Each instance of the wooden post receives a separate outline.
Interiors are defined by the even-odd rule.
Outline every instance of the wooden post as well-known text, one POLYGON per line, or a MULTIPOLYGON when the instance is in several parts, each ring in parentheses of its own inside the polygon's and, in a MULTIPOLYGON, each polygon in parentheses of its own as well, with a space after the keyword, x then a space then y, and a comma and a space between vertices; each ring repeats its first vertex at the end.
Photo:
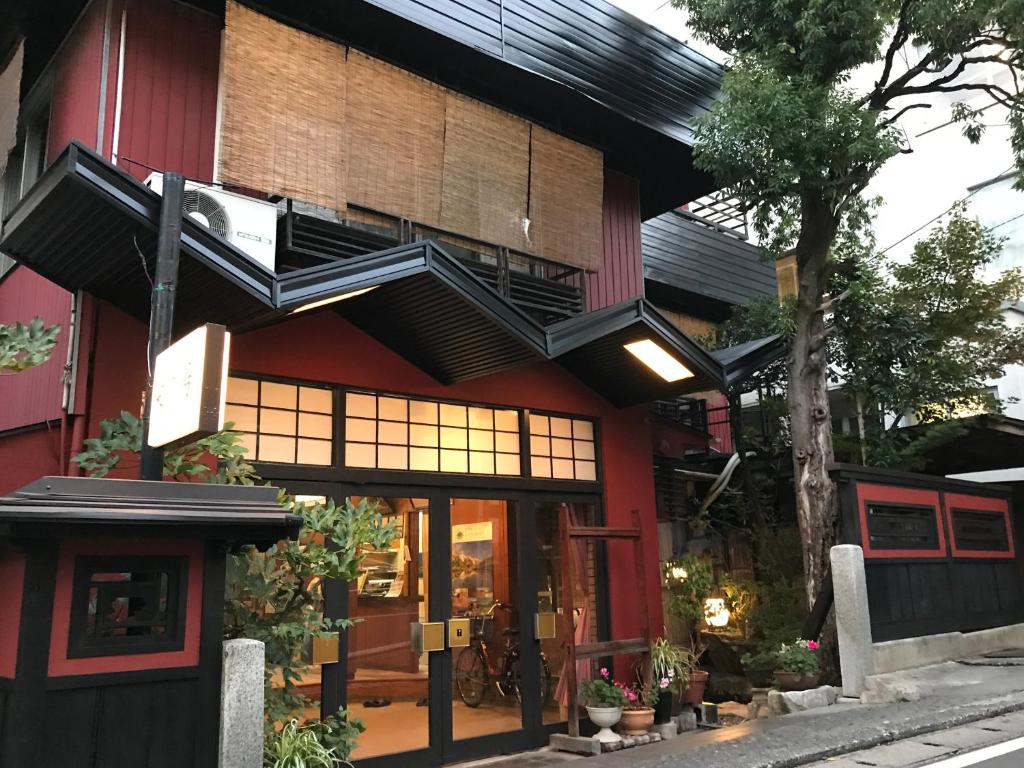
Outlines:
POLYGON ((649 671, 651 633, 650 626, 650 611, 647 597, 645 571, 646 558, 639 510, 634 509, 631 513, 631 521, 637 533, 634 543, 634 554, 636 578, 642 592, 640 602, 640 637, 646 641, 647 649, 642 655, 641 668, 642 674, 647 675, 649 671))
POLYGON ((569 533, 570 529, 569 508, 567 504, 563 504, 560 513, 560 542, 562 557, 562 618, 564 635, 566 639, 566 688, 568 695, 567 707, 568 731, 570 736, 579 736, 578 699, 578 685, 576 670, 574 611, 575 599, 574 586, 572 577, 573 545, 569 533))

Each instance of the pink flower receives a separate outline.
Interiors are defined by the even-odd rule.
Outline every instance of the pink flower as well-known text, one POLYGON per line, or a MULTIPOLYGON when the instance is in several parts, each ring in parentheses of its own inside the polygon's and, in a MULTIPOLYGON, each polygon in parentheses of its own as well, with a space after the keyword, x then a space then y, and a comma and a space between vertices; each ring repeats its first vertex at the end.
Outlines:
POLYGON ((629 699, 632 703, 636 701, 636 694, 630 691, 628 694, 629 699))
POLYGON ((606 679, 608 678, 608 669, 604 667, 603 666, 600 670, 600 672, 601 676, 606 679))
POLYGON ((818 649, 820 645, 815 641, 811 640, 807 642, 807 649, 814 651, 818 649))

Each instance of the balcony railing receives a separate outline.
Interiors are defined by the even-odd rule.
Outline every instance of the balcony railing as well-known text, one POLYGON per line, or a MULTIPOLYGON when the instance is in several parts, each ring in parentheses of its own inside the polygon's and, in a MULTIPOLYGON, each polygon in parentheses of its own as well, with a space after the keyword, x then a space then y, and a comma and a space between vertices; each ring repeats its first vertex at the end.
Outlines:
POLYGON ((344 218, 288 200, 282 203, 283 213, 278 222, 278 272, 284 272, 332 261, 342 260, 424 239, 435 239, 456 259, 497 293, 545 325, 585 312, 585 273, 583 269, 563 265, 397 217, 350 205, 344 218))
POLYGON ((675 400, 660 400, 653 403, 653 411, 655 415, 711 436, 710 447, 722 452, 730 452, 733 447, 729 405, 709 406, 708 400, 682 397, 675 400))

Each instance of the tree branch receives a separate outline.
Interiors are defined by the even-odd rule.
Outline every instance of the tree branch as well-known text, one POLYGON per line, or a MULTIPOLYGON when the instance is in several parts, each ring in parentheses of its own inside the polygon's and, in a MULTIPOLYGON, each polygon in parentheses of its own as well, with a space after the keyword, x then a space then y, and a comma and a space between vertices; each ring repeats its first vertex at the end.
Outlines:
POLYGON ((911 110, 919 108, 931 108, 933 105, 929 103, 915 103, 906 106, 900 109, 893 115, 879 122, 878 125, 883 127, 888 126, 896 122, 902 115, 911 110))

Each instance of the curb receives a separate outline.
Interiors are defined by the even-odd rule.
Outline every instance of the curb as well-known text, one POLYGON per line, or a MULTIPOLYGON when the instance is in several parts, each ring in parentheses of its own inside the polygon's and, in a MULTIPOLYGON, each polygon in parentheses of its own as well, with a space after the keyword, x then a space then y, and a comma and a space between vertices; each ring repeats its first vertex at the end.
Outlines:
POLYGON ((752 764, 749 768, 796 768, 810 763, 904 740, 931 733, 988 719, 1024 709, 1024 695, 1017 699, 993 706, 980 702, 967 706, 980 707, 978 711, 964 712, 954 712, 942 719, 924 724, 915 724, 902 727, 896 724, 891 731, 883 732, 874 737, 857 740, 839 746, 812 751, 803 755, 776 761, 752 764))

